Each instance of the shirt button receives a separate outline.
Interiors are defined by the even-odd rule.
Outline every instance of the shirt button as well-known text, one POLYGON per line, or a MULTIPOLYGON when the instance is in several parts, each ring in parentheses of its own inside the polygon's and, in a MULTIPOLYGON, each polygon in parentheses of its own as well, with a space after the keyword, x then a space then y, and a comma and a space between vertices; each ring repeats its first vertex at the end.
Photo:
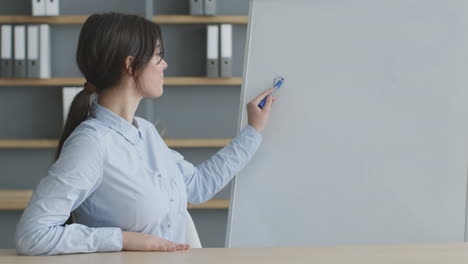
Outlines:
POLYGON ((172 202, 174 202, 174 199, 172 198, 169 200, 172 202))
POLYGON ((172 227, 171 226, 171 224, 168 224, 168 228, 172 227))

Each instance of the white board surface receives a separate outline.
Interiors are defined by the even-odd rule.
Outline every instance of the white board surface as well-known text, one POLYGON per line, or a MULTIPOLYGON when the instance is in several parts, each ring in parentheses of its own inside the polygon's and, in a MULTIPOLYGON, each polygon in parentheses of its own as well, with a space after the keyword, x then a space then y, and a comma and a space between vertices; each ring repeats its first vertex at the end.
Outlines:
POLYGON ((239 127, 246 125, 245 104, 271 85, 272 77, 281 74, 286 80, 271 113, 269 124, 263 135, 263 142, 252 161, 235 179, 228 222, 227 247, 344 245, 410 243, 463 242, 465 233, 466 189, 468 150, 468 1, 460 0, 379 0, 252 0, 250 12, 239 127))

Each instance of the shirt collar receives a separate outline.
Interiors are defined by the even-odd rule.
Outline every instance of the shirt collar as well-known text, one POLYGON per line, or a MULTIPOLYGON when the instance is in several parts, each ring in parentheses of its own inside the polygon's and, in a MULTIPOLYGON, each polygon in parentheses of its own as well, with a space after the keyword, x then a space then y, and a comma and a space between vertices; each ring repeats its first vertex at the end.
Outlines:
POLYGON ((133 123, 129 122, 120 116, 108 109, 100 105, 96 102, 91 102, 90 116, 95 118, 117 132, 133 144, 137 144, 141 138, 141 134, 138 128, 139 126, 135 118, 133 119, 133 123))

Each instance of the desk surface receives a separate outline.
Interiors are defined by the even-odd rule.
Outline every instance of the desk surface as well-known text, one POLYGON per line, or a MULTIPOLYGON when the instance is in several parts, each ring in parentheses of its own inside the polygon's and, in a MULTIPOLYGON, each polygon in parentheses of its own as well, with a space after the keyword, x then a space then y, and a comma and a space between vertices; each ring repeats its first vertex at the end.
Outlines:
POLYGON ((125 263, 155 263, 182 264, 187 263, 194 264, 201 263, 205 264, 234 263, 240 263, 244 264, 255 263, 281 264, 286 263, 307 263, 334 264, 341 263, 354 264, 422 263, 429 264, 468 263, 468 243, 453 243, 449 244, 431 244, 364 246, 340 246, 306 247, 258 248, 215 248, 193 249, 182 252, 121 252, 82 254, 51 256, 17 256, 15 250, 0 250, 0 264, 7 263, 43 263, 52 264, 56 263, 81 264, 108 263, 116 264, 125 263))

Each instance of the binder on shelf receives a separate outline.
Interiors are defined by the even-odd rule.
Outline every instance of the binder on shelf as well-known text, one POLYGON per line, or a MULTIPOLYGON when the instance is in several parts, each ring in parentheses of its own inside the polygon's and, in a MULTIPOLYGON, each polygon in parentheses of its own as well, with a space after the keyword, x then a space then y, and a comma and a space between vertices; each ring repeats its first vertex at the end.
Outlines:
POLYGON ((204 2, 204 15, 216 15, 216 0, 203 0, 204 2))
POLYGON ((220 73, 221 77, 232 77, 232 27, 233 29, 232 24, 222 24, 221 26, 220 24, 221 36, 221 52, 220 73))
POLYGON ((26 57, 26 34, 25 25, 14 25, 14 61, 13 76, 16 78, 27 78, 26 57))
POLYGON ((207 28, 207 76, 210 77, 219 77, 219 68, 218 64, 219 56, 219 26, 217 25, 208 25, 207 28))
POLYGON ((189 0, 190 2, 190 14, 193 15, 197 16, 204 15, 203 0, 189 0))
POLYGON ((63 87, 62 92, 63 113, 63 124, 64 126, 68 115, 68 114, 71 104, 75 96, 82 90, 83 90, 83 87, 63 87))
POLYGON ((59 0, 44 0, 46 1, 45 8, 45 14, 48 16, 58 16, 59 14, 59 0))
POLYGON ((27 28, 27 60, 26 64, 27 72, 27 77, 30 78, 39 78, 39 26, 37 25, 28 25, 27 28))
POLYGON ((12 25, 1 25, 0 29, 1 31, 1 47, 0 52, 1 50, 0 59, 0 77, 5 78, 12 78, 13 76, 13 46, 12 48, 13 42, 13 34, 12 25))
POLYGON ((45 79, 47 78, 51 78, 51 69, 50 46, 50 26, 47 24, 43 24, 39 25, 39 78, 45 79))
POLYGON ((46 14, 46 1, 48 0, 31 0, 32 4, 32 15, 35 16, 45 16, 46 14))

